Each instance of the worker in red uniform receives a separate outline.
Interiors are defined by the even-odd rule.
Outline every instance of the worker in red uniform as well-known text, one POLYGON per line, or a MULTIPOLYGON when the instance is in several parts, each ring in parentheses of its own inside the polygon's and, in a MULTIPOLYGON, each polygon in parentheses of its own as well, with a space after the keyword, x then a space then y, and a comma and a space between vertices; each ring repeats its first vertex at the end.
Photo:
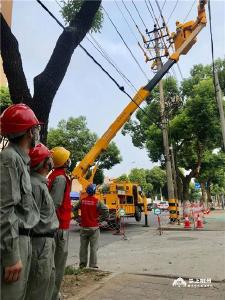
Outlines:
POLYGON ((96 189, 96 184, 89 184, 86 190, 88 196, 83 199, 78 201, 74 207, 74 211, 80 208, 81 212, 81 219, 80 242, 80 267, 83 268, 87 266, 88 262, 88 247, 90 243, 90 252, 89 267, 94 268, 98 268, 97 261, 97 253, 99 242, 100 235, 99 224, 99 216, 101 215, 102 220, 107 219, 109 215, 109 211, 106 205, 95 197, 96 189))
POLYGON ((69 151, 63 147, 56 147, 51 150, 54 165, 54 169, 52 173, 48 176, 49 183, 48 183, 50 194, 53 200, 55 206, 56 212, 59 222, 59 227, 56 232, 55 239, 56 248, 55 251, 55 286, 52 298, 52 300, 58 300, 60 297, 60 288, 63 277, 67 259, 68 253, 69 229, 71 219, 71 215, 72 207, 70 195, 71 187, 71 181, 67 173, 67 171, 71 163, 70 158, 70 151, 69 151))

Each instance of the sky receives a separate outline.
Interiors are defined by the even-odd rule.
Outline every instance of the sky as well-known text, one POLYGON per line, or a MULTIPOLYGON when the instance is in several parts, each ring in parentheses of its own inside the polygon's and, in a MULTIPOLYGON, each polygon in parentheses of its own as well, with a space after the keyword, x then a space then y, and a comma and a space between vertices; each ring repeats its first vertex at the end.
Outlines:
MULTIPOLYGON (((55 97, 49 120, 49 127, 55 128, 59 120, 82 115, 87 118, 87 125, 90 130, 101 136, 127 104, 129 100, 86 55, 81 49, 77 48, 74 53, 63 81, 55 97)), ((40 6, 37 2, 32 0, 26 1, 14 0, 12 30, 17 38, 23 62, 24 71, 31 91, 33 94, 33 78, 43 71, 55 46, 57 40, 62 30, 57 24, 40 6)), ((138 67, 105 15, 101 32, 92 34, 132 83, 138 88, 146 84, 147 80, 138 67)), ((118 133, 114 140, 119 148, 123 159, 122 163, 105 172, 106 176, 116 177, 124 173, 128 173, 131 168, 152 168, 154 165, 150 160, 145 150, 134 147, 130 137, 118 133)), ((211 64, 211 59, 209 23, 199 35, 197 42, 186 56, 180 58, 179 65, 184 78, 188 77, 191 68, 196 64, 211 64)), ((149 66, 145 63, 143 55, 114 1, 103 1, 103 6, 107 10, 149 79, 154 76, 149 66)), ((211 0, 212 18, 215 58, 225 56, 225 1, 211 0)), ((175 21, 183 22, 193 4, 193 0, 179 1, 168 24, 170 31, 175 31, 175 21)), ((82 43, 88 50, 113 76, 120 84, 125 86, 130 95, 134 94, 132 90, 124 84, 123 80, 85 38, 82 43)), ((153 30, 153 22, 144 2, 136 0, 135 3, 143 19, 149 30, 153 30)), ((63 24, 64 22, 60 13, 60 8, 55 0, 43 2, 63 24)), ((144 33, 145 29, 131 1, 125 1, 139 27, 144 33)), ((117 0, 117 3, 123 12, 137 38, 141 41, 140 36, 134 26, 121 1, 117 0)), ((176 1, 167 0, 163 12, 166 22, 174 7, 176 1)), ((187 20, 195 19, 197 12, 197 0, 189 15, 187 20)), ((159 14, 155 1, 151 0, 155 12, 158 18, 159 14)), ((180 82, 181 78, 176 65, 173 70, 180 82)), ((164 0, 158 2, 162 8, 164 0)))

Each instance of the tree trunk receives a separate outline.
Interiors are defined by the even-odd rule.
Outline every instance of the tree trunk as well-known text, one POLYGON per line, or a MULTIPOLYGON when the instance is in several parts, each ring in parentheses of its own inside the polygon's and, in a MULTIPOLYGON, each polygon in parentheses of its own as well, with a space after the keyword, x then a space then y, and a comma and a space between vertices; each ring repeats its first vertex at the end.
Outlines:
POLYGON ((207 206, 207 199, 208 199, 207 195, 206 186, 206 182, 204 181, 205 182, 201 182, 200 185, 201 185, 202 199, 207 206))
POLYGON ((43 72, 34 78, 34 94, 33 98, 31 97, 23 70, 21 58, 17 41, 10 28, 1 13, 1 52, 3 60, 3 67, 8 81, 11 98, 14 103, 24 103, 30 106, 41 121, 45 123, 41 132, 41 139, 43 143, 46 143, 47 137, 47 132, 49 116, 53 101, 57 91, 65 75, 71 59, 73 52, 83 39, 92 26, 93 20, 101 4, 101 0, 89 1, 84 0, 79 12, 75 15, 69 26, 64 29, 57 42, 50 59, 46 67, 43 72))
POLYGON ((191 200, 190 198, 189 187, 191 179, 192 178, 186 177, 184 177, 182 181, 183 183, 183 201, 191 200))

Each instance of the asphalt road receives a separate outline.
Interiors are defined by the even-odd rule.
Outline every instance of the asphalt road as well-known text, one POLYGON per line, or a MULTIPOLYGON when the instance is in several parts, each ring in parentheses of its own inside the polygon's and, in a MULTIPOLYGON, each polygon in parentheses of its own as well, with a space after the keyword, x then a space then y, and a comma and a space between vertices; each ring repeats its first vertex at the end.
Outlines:
MULTIPOLYGON (((116 231, 114 227, 110 227, 101 229, 100 248, 108 245, 115 242, 115 241, 119 241, 125 237, 129 240, 129 237, 135 236, 148 231, 150 229, 158 229, 158 218, 152 213, 154 212, 149 212, 148 221, 150 227, 143 227, 145 220, 144 215, 142 215, 142 219, 139 223, 133 218, 124 218, 124 229, 125 227, 124 235, 115 235, 116 231)), ((70 229, 69 252, 67 261, 67 265, 72 265, 78 266, 79 262, 79 247, 80 243, 79 230, 79 226, 72 222, 70 229)), ((164 225, 168 223, 169 219, 169 212, 165 210, 160 216, 161 224, 164 225)))

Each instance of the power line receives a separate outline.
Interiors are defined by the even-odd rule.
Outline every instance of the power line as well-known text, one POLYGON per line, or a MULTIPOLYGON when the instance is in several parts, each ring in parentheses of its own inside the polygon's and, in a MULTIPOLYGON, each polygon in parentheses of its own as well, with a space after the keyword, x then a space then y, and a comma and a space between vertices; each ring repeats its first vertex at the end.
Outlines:
POLYGON ((154 24, 155 24, 154 16, 153 15, 150 9, 149 8, 149 7, 146 0, 145 1, 145 3, 150 15, 152 19, 154 24))
POLYGON ((143 22, 143 18, 142 18, 138 9, 133 0, 132 1, 132 3, 135 8, 136 12, 137 10, 138 15, 142 22, 145 28, 146 30, 147 28, 147 27, 144 21, 143 22))
POLYGON ((166 23, 168 24, 176 8, 178 4, 178 0, 176 0, 176 2, 173 9, 168 18, 166 23))
POLYGON ((122 2, 125 8, 133 22, 136 28, 138 28, 138 26, 133 17, 129 10, 125 4, 126 3, 122 0, 122 2))
POLYGON ((132 87, 136 92, 137 90, 130 80, 127 77, 119 68, 115 63, 110 57, 107 53, 97 41, 91 34, 89 34, 91 38, 94 42, 93 42, 87 37, 86 37, 87 39, 92 45, 104 58, 117 72, 128 85, 132 87))
POLYGON ((152 5, 150 0, 148 0, 148 2, 152 10, 153 14, 155 20, 157 21, 156 15, 155 14, 154 9, 152 5))
POLYGON ((133 30, 132 27, 131 27, 123 13, 123 12, 119 6, 116 0, 114 0, 114 2, 119 10, 128 27, 130 31, 134 37, 138 44, 138 42, 139 42, 137 37, 136 36, 136 35, 133 30))
MULTIPOLYGON (((141 108, 139 104, 135 102, 131 96, 125 91, 124 87, 120 86, 118 82, 114 79, 98 61, 87 51, 87 49, 80 44, 79 45, 83 51, 87 54, 98 67, 110 78, 119 89, 122 92, 140 109, 143 113, 149 117, 147 113, 141 108)), ((63 30, 66 30, 66 28, 53 14, 40 0, 36 0, 49 15, 56 21, 59 26, 63 28, 63 30)))
POLYGON ((212 64, 213 78, 215 93, 215 98, 216 96, 216 91, 215 74, 215 67, 214 50, 213 34, 212 31, 212 24, 211 7, 211 1, 209 0, 208 3, 209 18, 210 28, 210 33, 211 49, 212 64))
POLYGON ((185 17, 183 22, 185 22, 186 21, 194 6, 196 2, 196 0, 194 0, 192 4, 190 9, 185 17))
POLYGON ((116 31, 120 38, 123 42, 125 46, 138 66, 142 73, 145 77, 148 81, 149 80, 147 75, 146 74, 137 60, 133 53, 129 47, 121 34, 112 20, 104 7, 102 7, 108 18, 116 31))

